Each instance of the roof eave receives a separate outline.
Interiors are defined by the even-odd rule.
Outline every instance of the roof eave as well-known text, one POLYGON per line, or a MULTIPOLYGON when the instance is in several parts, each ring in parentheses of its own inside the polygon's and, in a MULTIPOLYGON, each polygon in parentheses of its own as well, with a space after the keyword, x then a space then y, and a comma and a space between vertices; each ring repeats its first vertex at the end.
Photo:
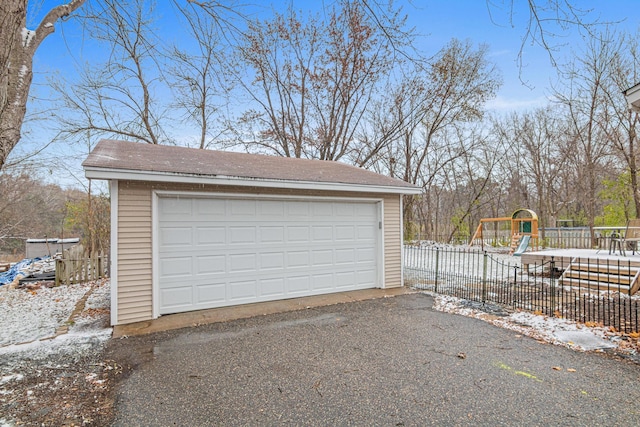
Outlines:
POLYGON ((640 112, 640 83, 639 83, 623 91, 627 101, 629 109, 633 111, 640 112))
POLYGON ((84 166, 85 176, 89 179, 96 179, 103 180, 164 182, 188 184, 201 184, 254 187, 306 190, 315 190, 396 194, 420 194, 423 190, 418 187, 411 187, 376 185, 355 184, 334 182, 318 182, 239 177, 183 174, 153 171, 144 171, 100 168, 100 167, 84 166))

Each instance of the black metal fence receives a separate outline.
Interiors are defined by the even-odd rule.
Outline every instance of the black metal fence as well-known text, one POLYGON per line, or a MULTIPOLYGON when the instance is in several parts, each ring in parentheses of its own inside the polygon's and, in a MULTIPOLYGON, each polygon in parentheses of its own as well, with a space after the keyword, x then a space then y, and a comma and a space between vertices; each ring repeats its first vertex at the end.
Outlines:
POLYGON ((635 267, 605 260, 578 260, 578 266, 596 266, 593 272, 585 272, 577 268, 577 274, 572 279, 565 273, 570 266, 553 260, 540 264, 532 264, 524 268, 517 258, 475 250, 443 247, 404 246, 405 284, 418 288, 477 302, 498 304, 515 309, 521 309, 552 317, 564 318, 583 323, 591 323, 613 328, 624 333, 640 332, 638 316, 640 309, 640 298, 630 295, 629 274, 635 267))

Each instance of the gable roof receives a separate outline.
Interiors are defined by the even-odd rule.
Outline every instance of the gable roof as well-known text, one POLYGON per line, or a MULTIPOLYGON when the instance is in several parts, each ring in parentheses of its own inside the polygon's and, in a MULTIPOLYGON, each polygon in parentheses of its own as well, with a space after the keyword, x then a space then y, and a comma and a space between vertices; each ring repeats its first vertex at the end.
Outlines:
POLYGON ((415 185, 353 166, 333 161, 325 161, 208 150, 111 140, 101 140, 82 164, 88 179, 155 181, 287 188, 350 191, 363 191, 381 193, 418 194, 422 191, 415 185))

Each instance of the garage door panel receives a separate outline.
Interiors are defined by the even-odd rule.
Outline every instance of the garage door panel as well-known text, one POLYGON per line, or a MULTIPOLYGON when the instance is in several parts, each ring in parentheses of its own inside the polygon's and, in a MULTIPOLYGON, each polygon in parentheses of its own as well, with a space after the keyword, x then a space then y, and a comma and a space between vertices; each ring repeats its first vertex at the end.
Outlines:
POLYGON ((224 302, 227 298, 226 291, 226 285, 225 281, 221 281, 217 283, 212 283, 204 285, 200 285, 196 287, 197 304, 203 304, 208 305, 208 304, 224 302))
MULTIPOLYGON (((195 266, 194 275, 200 275, 207 274, 226 273, 226 255, 217 255, 205 256, 201 255, 195 257, 195 266)), ((188 276, 188 273, 184 274, 188 276)))
POLYGON ((198 246, 213 245, 226 245, 226 227, 220 227, 196 226, 196 240, 198 246))
POLYGON ((356 276, 354 272, 350 271, 345 271, 341 272, 337 272, 335 275, 336 287, 338 288, 351 287, 355 281, 356 276))
POLYGON ((197 198, 193 201, 194 205, 193 220, 203 220, 207 221, 216 220, 224 220, 226 217, 226 204, 224 199, 197 198))
POLYGON ((355 261, 355 250, 351 248, 346 249, 336 249, 336 255, 335 264, 339 265, 342 264, 353 264, 355 261))
POLYGON ((159 198, 158 205, 159 209, 163 214, 163 219, 171 221, 172 220, 183 220, 187 216, 191 217, 192 207, 192 198, 159 198))
POLYGON ((273 269, 281 270, 285 268, 285 252, 270 252, 266 253, 259 253, 259 267, 261 271, 270 270, 275 270, 273 269))
POLYGON ((310 263, 310 257, 308 251, 288 251, 287 254, 287 265, 289 268, 304 267, 309 267, 310 263))
POLYGON ((228 200, 230 214, 238 219, 243 219, 243 218, 251 220, 256 218, 256 201, 254 200, 234 199, 228 200))
POLYGON ((376 272, 375 268, 372 268, 368 270, 361 270, 357 272, 357 283, 359 287, 371 287, 375 283, 376 277, 376 272))
POLYGON ((285 226, 265 226, 259 228, 259 243, 263 243, 282 244, 285 242, 285 226))
POLYGON ((333 241, 333 227, 330 225, 317 225, 312 227, 312 234, 313 240, 317 242, 328 241, 333 241))
POLYGON ((162 289, 160 294, 161 304, 166 307, 170 308, 183 307, 188 307, 193 305, 193 290, 191 285, 162 289))
POLYGON ((357 251, 357 261, 358 263, 362 263, 369 262, 374 263, 376 258, 376 254, 374 249, 372 248, 358 248, 357 251))
POLYGON ((324 200, 254 200, 187 197, 183 195, 177 203, 164 203, 165 196, 159 198, 157 254, 159 271, 159 315, 175 312, 355 289, 378 286, 378 209, 375 203, 360 203, 324 200), (162 212, 165 206, 170 212, 162 212))
POLYGON ((313 274, 311 278, 311 285, 313 290, 318 291, 331 291, 334 287, 333 273, 320 273, 318 274, 313 274))
POLYGON ((160 234, 160 247, 167 247, 186 246, 190 246, 193 244, 192 233, 192 227, 166 227, 161 229, 160 234))
POLYGON ((356 237, 356 225, 345 225, 343 226, 335 226, 335 232, 336 240, 340 241, 341 240, 353 241, 356 237))
POLYGON ((363 241, 370 242, 375 240, 377 227, 373 226, 361 225, 357 225, 357 237, 358 241, 363 242, 363 241))
POLYGON ((345 217, 354 218, 355 216, 355 205, 353 204, 334 204, 336 216, 341 217, 345 217))
POLYGON ((334 203, 313 203, 311 211, 314 219, 319 220, 329 220, 333 217, 334 207, 334 203))
POLYGON ((356 204, 355 207, 355 214, 358 218, 365 219, 369 219, 374 221, 377 220, 377 214, 378 216, 377 210, 375 205, 369 204, 356 204))
POLYGON ((293 220, 308 220, 310 213, 310 206, 308 201, 291 201, 286 203, 286 211, 289 218, 293 220))
POLYGON ((310 233, 309 232, 309 226, 287 226, 287 242, 295 243, 296 242, 308 242, 310 233))
POLYGON ((311 256, 311 265, 315 267, 322 266, 329 266, 334 263, 333 250, 331 249, 324 249, 322 250, 316 250, 312 251, 311 256))
POLYGON ((162 263, 160 265, 160 270, 159 272, 161 277, 173 277, 171 276, 183 277, 191 274, 192 267, 191 262, 191 257, 187 256, 185 257, 178 257, 164 258, 162 263))
POLYGON ((228 228, 229 234, 229 238, 228 243, 231 245, 253 243, 251 244, 256 244, 256 227, 248 226, 236 226, 228 228))
POLYGON ((258 205, 258 213, 261 219, 266 220, 274 220, 281 221, 285 214, 285 206, 283 201, 279 200, 274 200, 270 201, 261 201, 258 205))
POLYGON ((267 297, 285 296, 285 278, 274 278, 272 279, 268 279, 260 280, 259 285, 260 295, 267 297))
POLYGON ((257 255, 254 253, 242 253, 238 254, 229 254, 229 273, 246 272, 256 272, 257 268, 257 255))
POLYGON ((311 289, 311 285, 310 276, 307 274, 303 275, 287 277, 286 286, 287 293, 292 295, 301 294, 305 294, 311 289))
POLYGON ((257 280, 240 280, 236 281, 232 281, 228 282, 229 295, 228 296, 230 301, 247 300, 254 300, 257 295, 257 280))

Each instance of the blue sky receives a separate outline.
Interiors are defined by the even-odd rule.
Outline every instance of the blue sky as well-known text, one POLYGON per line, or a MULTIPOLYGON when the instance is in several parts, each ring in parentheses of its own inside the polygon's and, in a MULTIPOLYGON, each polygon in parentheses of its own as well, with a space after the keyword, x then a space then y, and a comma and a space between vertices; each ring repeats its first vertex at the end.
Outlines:
MULTIPOLYGON (((496 62, 504 77, 504 85, 499 95, 500 99, 496 106, 508 110, 510 105, 517 108, 538 103, 545 95, 550 81, 555 80, 555 71, 550 62, 548 53, 538 46, 527 43, 524 48, 523 67, 518 67, 517 58, 524 34, 528 12, 526 0, 514 0, 514 28, 509 23, 510 0, 402 0, 397 2, 408 16, 409 26, 414 27, 419 35, 418 41, 419 47, 428 54, 433 54, 452 38, 469 39, 475 44, 484 43, 490 46, 490 59, 496 62)), ((73 61, 91 60, 91 40, 82 40, 73 20, 58 26, 57 31, 45 41, 36 56, 36 71, 53 72, 73 72, 73 61)), ((640 28, 640 2, 636 0, 573 0, 584 10, 592 10, 584 19, 615 22, 614 28, 635 32, 640 28)), ((566 31, 557 30, 561 36, 550 40, 557 48, 555 55, 560 62, 583 43, 579 32, 575 27, 566 31)), ((260 6, 252 8, 265 14, 271 9, 281 10, 292 2, 297 9, 306 10, 310 4, 320 5, 329 1, 297 0, 285 0, 276 2, 253 1, 260 6)), ((172 13, 168 0, 157 1, 158 11, 165 16, 158 26, 170 24, 172 13)), ((65 2, 58 0, 45 0, 44 7, 65 2)), ((40 15, 34 14, 32 19, 37 20, 40 15)), ((558 26, 547 27, 555 31, 558 26)), ((166 32, 167 37, 172 37, 171 32, 166 32)), ((30 1, 31 5, 42 3, 30 1)))
MULTIPOLYGON (((398 0, 395 5, 401 5, 408 16, 408 23, 420 35, 417 40, 418 48, 427 55, 433 55, 453 38, 470 40, 476 45, 482 43, 489 45, 490 56, 502 73, 504 83, 496 99, 488 106, 499 114, 545 105, 551 83, 556 80, 556 71, 551 64, 548 52, 536 45, 525 43, 523 54, 523 67, 517 66, 518 55, 526 29, 528 14, 527 0, 514 0, 513 27, 509 21, 511 0, 398 0)), ((33 96, 40 96, 46 92, 46 77, 56 73, 66 74, 75 73, 74 63, 95 60, 97 53, 94 42, 83 37, 76 21, 70 20, 56 26, 56 32, 44 41, 35 57, 33 96)), ((616 22, 614 29, 636 33, 640 27, 640 2, 636 0, 573 0, 584 10, 592 10, 584 19, 616 22)), ((557 49, 553 54, 560 64, 579 49, 583 42, 580 32, 575 28, 563 30, 550 23, 548 29, 561 35, 550 40, 557 49)), ((247 0, 244 4, 252 4, 258 16, 267 15, 271 9, 282 10, 292 2, 296 9, 306 10, 311 5, 317 9, 331 1, 295 0, 264 2, 247 0)), ((157 7, 163 17, 157 24, 165 38, 176 37, 170 28, 174 16, 167 0, 157 0, 157 7)), ((46 128, 30 129, 21 142, 24 149, 32 144, 40 144, 52 136, 46 128)), ((40 17, 43 12, 38 13, 38 5, 47 10, 54 5, 67 2, 59 0, 29 1, 32 13, 32 26, 40 17)), ((61 151, 55 148, 49 155, 56 156, 61 151)), ((75 174, 80 174, 78 165, 74 165, 75 174)))
MULTIPOLYGON (((550 83, 556 80, 557 71, 552 65, 547 51, 540 47, 529 42, 524 45, 522 68, 517 62, 526 28, 528 16, 526 1, 514 0, 514 28, 509 23, 509 0, 490 0, 491 7, 486 0, 464 1, 413 1, 415 13, 410 15, 413 24, 426 35, 424 42, 428 49, 436 49, 452 37, 471 40, 475 43, 487 43, 490 48, 490 59, 495 62, 503 74, 504 82, 496 100, 491 103, 492 107, 499 111, 511 111, 544 105, 549 94, 550 83)), ((579 4, 582 10, 592 10, 584 19, 591 21, 598 19, 603 22, 615 22, 614 28, 635 33, 640 29, 640 3, 636 0, 608 0, 604 1, 574 0, 573 4, 579 4)), ((561 64, 584 44, 580 30, 574 27, 564 30, 553 24, 548 29, 557 32, 558 36, 550 40, 555 49, 554 58, 561 64)))

